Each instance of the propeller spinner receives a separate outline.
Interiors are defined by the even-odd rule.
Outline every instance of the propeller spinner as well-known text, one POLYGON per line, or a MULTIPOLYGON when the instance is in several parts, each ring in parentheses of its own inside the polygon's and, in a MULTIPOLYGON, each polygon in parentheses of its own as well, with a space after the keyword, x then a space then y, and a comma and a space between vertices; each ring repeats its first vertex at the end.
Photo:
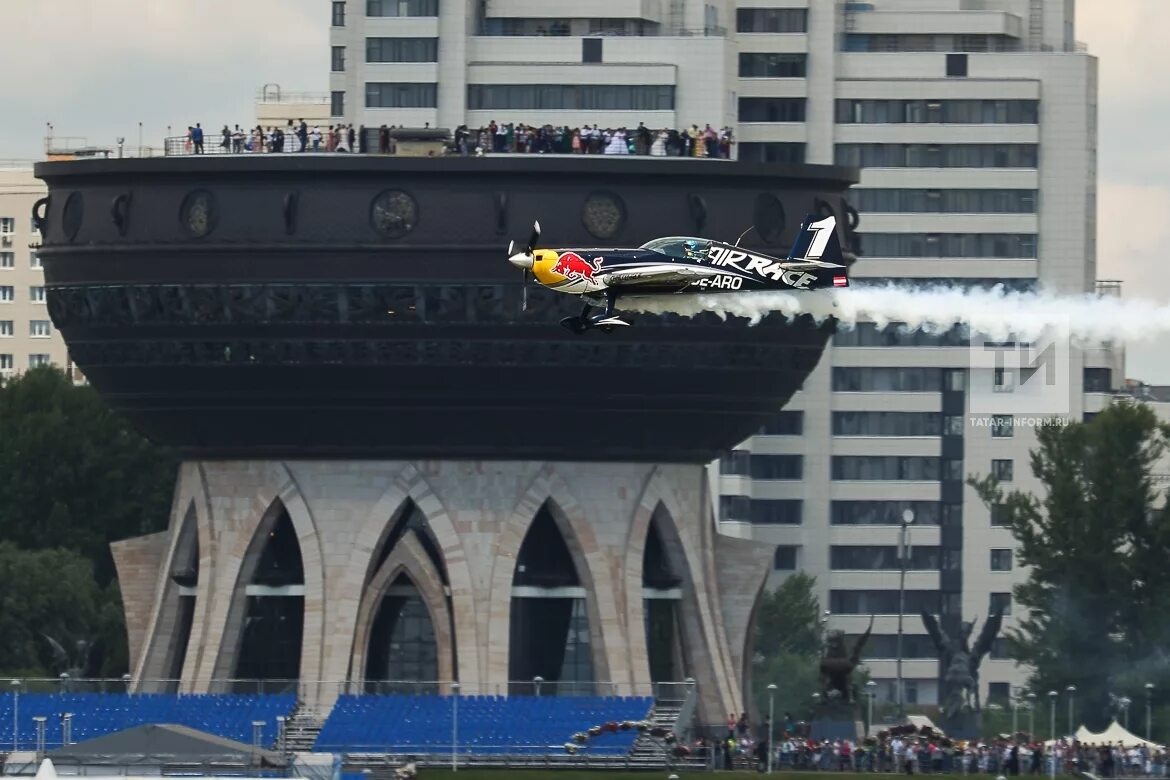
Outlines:
POLYGON ((522 310, 527 311, 527 295, 530 272, 534 264, 534 250, 540 236, 540 229, 539 222, 535 221, 533 227, 533 231, 529 239, 527 246, 523 252, 515 253, 515 242, 510 240, 508 248, 508 259, 510 263, 522 270, 523 276, 522 299, 522 310))

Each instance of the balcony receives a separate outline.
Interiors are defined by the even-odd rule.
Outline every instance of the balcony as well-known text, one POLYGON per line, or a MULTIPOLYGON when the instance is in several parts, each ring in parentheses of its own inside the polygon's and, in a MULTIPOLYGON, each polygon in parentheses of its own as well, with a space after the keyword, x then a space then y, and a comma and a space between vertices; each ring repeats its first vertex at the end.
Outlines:
POLYGON ((495 0, 487 5, 486 19, 578 19, 586 9, 590 17, 596 19, 630 19, 641 20, 660 24, 663 20, 662 0, 592 0, 584 6, 572 3, 562 4, 553 4, 543 0, 495 0))

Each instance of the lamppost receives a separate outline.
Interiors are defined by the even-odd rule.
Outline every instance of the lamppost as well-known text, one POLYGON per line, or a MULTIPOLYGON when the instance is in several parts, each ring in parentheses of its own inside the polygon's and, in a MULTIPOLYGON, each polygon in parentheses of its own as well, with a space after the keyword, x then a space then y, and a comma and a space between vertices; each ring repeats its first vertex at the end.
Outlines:
POLYGON ((896 650, 898 715, 899 719, 905 716, 904 703, 904 691, 902 665, 903 661, 903 614, 905 610, 905 580, 909 554, 909 527, 914 521, 915 516, 912 509, 906 508, 902 514, 902 521, 900 526, 899 559, 900 578, 899 583, 899 604, 897 634, 897 646, 896 650))
POLYGON ((1052 743, 1049 756, 1051 771, 1051 777, 1055 779, 1056 771, 1056 755, 1055 712, 1056 700, 1058 693, 1054 690, 1050 690, 1048 694, 1050 701, 1050 730, 1052 743))
POLYGON ((535 695, 540 697, 541 685, 544 681, 542 677, 538 675, 533 678, 535 695))
POLYGON ((1068 735, 1070 736, 1074 734, 1073 719, 1074 705, 1076 686, 1071 684, 1065 689, 1069 693, 1068 710, 1068 735))
POLYGON ((1018 719, 1019 697, 1019 689, 1015 689, 1012 694, 1011 700, 1012 714, 1012 742, 1015 743, 1018 741, 1018 719))
POLYGON ((877 684, 873 679, 866 682, 866 692, 868 700, 867 705, 867 731, 866 736, 867 738, 872 730, 873 722, 873 706, 875 691, 877 684))
POLYGON ((1123 724, 1127 731, 1129 726, 1128 719, 1128 711, 1131 704, 1132 700, 1127 697, 1122 697, 1118 702, 1122 709, 1123 717, 1123 724))
POLYGON ((1144 685, 1146 692, 1146 740, 1152 740, 1152 732, 1151 728, 1152 720, 1152 698, 1154 687, 1153 683, 1148 682, 1144 685))
POLYGON ((452 772, 457 771, 457 748, 458 704, 460 685, 458 682, 452 682, 451 687, 453 692, 452 701, 453 720, 452 725, 452 750, 451 754, 452 762, 452 772))
POLYGON ((770 775, 772 771, 772 766, 774 750, 773 739, 775 731, 774 722, 774 695, 777 687, 773 682, 767 686, 769 698, 769 717, 768 721, 769 727, 766 745, 767 751, 767 771, 770 775))
POLYGON ((33 719, 36 725, 36 742, 37 762, 41 761, 45 751, 45 728, 46 716, 34 716, 33 719))
POLYGON ((1026 697, 1029 702, 1028 706, 1029 712, 1029 733, 1030 739, 1035 740, 1035 708, 1037 696, 1034 692, 1029 692, 1026 697))
POLYGON ((19 720, 18 716, 20 688, 21 683, 18 679, 13 679, 10 684, 13 692, 13 751, 18 751, 18 724, 19 720))

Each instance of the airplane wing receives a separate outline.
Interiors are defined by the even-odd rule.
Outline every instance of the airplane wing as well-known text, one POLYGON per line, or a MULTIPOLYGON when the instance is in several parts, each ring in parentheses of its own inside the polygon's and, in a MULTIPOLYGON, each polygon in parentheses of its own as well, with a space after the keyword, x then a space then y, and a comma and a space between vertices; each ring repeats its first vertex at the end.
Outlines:
POLYGON ((684 283, 695 279, 720 275, 721 271, 715 268, 708 268, 664 263, 612 271, 601 276, 610 287, 633 286, 644 284, 669 283, 675 282, 684 283))

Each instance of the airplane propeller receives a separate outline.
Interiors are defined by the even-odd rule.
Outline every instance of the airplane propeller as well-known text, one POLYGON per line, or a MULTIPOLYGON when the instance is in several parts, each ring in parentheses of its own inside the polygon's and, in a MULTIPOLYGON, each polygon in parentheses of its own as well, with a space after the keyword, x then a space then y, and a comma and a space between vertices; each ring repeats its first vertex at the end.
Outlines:
POLYGON ((508 260, 521 269, 523 277, 522 296, 522 311, 527 311, 528 293, 528 285, 531 269, 534 263, 534 251, 540 236, 540 230, 539 221, 534 221, 533 230, 525 250, 519 254, 514 254, 515 242, 510 240, 508 247, 508 260))

